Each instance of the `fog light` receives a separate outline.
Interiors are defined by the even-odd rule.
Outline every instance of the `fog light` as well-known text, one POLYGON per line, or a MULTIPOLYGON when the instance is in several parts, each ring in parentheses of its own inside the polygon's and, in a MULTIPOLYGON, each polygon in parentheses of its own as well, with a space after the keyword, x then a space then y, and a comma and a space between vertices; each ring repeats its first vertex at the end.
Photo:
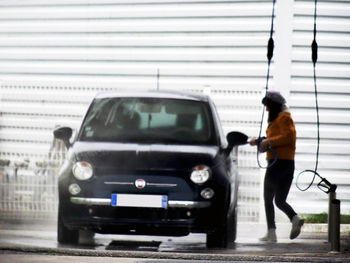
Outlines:
POLYGON ((80 189, 79 185, 75 184, 71 184, 68 189, 69 191, 72 195, 76 195, 80 193, 81 191, 81 187, 80 189))
POLYGON ((205 199, 211 199, 214 195, 214 190, 210 188, 206 188, 201 191, 201 196, 205 199))

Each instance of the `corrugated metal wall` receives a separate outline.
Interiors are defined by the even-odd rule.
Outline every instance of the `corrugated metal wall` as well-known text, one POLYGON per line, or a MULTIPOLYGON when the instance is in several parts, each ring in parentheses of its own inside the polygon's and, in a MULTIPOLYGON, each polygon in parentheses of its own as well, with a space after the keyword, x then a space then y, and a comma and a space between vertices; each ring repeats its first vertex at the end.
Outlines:
MULTIPOLYGON (((225 130, 239 130, 253 136, 257 135, 261 112, 260 102, 265 83, 266 67, 266 45, 269 35, 272 6, 272 1, 162 0, 131 0, 127 1, 105 0, 64 0, 58 1, 28 0, 24 1, 0 1, 0 73, 1 95, 0 140, 0 159, 11 159, 11 165, 24 159, 30 159, 29 171, 34 170, 39 162, 60 158, 60 153, 54 158, 48 155, 53 138, 52 129, 57 125, 69 125, 77 128, 91 98, 96 92, 111 89, 148 89, 157 87, 157 72, 160 72, 159 89, 175 89, 210 93, 217 105, 225 130)), ((324 27, 320 34, 320 46, 336 54, 337 60, 332 60, 334 55, 320 55, 320 66, 324 67, 319 86, 322 91, 322 114, 329 117, 323 128, 322 136, 327 131, 329 144, 322 146, 322 159, 334 158, 337 162, 332 162, 324 176, 331 174, 344 181, 348 172, 347 149, 350 143, 342 138, 350 138, 347 132, 349 121, 346 111, 346 87, 349 83, 348 70, 350 60, 347 53, 349 46, 348 27, 349 1, 319 2, 324 13, 320 20, 320 29, 324 27), (331 96, 334 103, 332 107, 325 105, 331 96), (330 72, 327 67, 340 67, 330 72), (343 99, 343 106, 337 107, 343 99), (335 141, 336 136, 342 137, 335 141)), ((312 1, 295 1, 295 23, 293 49, 293 69, 291 95, 291 104, 300 132, 300 141, 298 149, 299 168, 308 167, 312 164, 315 133, 311 75, 311 65, 308 61, 312 26, 312 1)), ((258 220, 260 212, 260 189, 261 173, 256 164, 255 148, 243 147, 239 151, 242 182, 240 190, 240 220, 258 220)), ((301 199, 308 198, 311 192, 301 194, 292 188, 291 198, 297 202, 301 199)), ((274 85, 273 76, 279 71, 272 66, 271 89, 274 85)), ((320 203, 327 208, 326 196, 321 195, 320 203)))
MULTIPOLYGON (((337 196, 342 202, 342 213, 349 214, 350 208, 350 118, 350 1, 318 1, 317 12, 317 32, 316 39, 319 46, 318 53, 318 61, 316 67, 320 120, 320 135, 321 139, 320 148, 319 166, 318 171, 321 176, 327 178, 330 182, 338 185, 337 196)), ((296 0, 294 10, 294 21, 292 51, 292 61, 291 90, 290 100, 296 123, 298 133, 297 156, 296 162, 298 170, 315 168, 316 139, 316 118, 313 76, 311 57, 311 45, 313 38, 313 27, 314 1, 304 1, 296 0)), ((293 192, 291 197, 299 210, 307 212, 317 212, 328 211, 327 195, 314 186, 306 192, 293 192), (312 205, 307 204, 306 200, 312 200, 312 205)), ((301 182, 311 181, 311 173, 306 173, 299 178, 301 182)), ((317 178, 315 182, 320 182, 317 178)))

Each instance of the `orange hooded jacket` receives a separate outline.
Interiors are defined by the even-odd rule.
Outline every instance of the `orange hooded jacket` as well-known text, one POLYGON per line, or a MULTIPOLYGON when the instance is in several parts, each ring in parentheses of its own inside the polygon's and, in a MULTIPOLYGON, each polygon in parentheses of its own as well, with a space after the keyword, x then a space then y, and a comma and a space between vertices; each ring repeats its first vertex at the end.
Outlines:
MULTIPOLYGON (((277 154, 278 159, 293 160, 295 156, 296 142, 296 131, 293 119, 292 120, 291 114, 287 111, 285 111, 280 113, 276 119, 269 125, 266 131, 267 138, 269 141, 270 145, 277 154)), ((274 159, 273 153, 268 149, 266 159, 274 159)))

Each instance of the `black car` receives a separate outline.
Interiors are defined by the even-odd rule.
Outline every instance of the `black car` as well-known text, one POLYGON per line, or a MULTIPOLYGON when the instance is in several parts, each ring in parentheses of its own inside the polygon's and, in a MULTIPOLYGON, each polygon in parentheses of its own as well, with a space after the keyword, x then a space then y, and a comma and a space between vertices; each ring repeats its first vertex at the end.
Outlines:
POLYGON ((149 91, 145 92, 119 92, 103 93, 96 96, 91 104, 79 130, 71 141, 72 129, 68 127, 57 128, 54 132, 55 138, 63 140, 68 148, 67 159, 61 169, 59 178, 58 243, 77 243, 79 239, 79 230, 89 230, 96 233, 183 236, 193 233, 207 233, 207 247, 226 247, 227 243, 235 241, 236 231, 236 223, 238 178, 235 154, 231 154, 232 149, 238 145, 246 143, 248 137, 238 132, 232 132, 224 136, 214 104, 208 96, 170 92, 149 91))

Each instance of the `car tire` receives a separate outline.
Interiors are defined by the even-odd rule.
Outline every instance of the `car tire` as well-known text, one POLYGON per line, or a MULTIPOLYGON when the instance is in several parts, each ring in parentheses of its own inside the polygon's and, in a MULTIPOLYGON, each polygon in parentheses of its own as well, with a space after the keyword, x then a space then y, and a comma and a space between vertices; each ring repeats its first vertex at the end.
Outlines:
POLYGON ((78 244, 79 238, 79 230, 71 230, 67 228, 64 224, 59 210, 58 214, 57 229, 57 241, 61 244, 78 244))
POLYGON ((227 244, 234 242, 236 238, 236 228, 237 224, 236 219, 236 209, 235 209, 231 216, 227 217, 227 218, 223 224, 217 228, 217 230, 213 232, 207 233, 207 237, 206 242, 207 248, 225 248, 229 245, 227 244))
POLYGON ((234 211, 228 219, 229 224, 228 225, 227 231, 228 235, 227 239, 228 243, 232 243, 235 242, 237 233, 237 214, 236 209, 235 207, 234 211))
POLYGON ((90 244, 94 244, 94 239, 95 233, 91 231, 87 230, 80 230, 79 233, 79 243, 82 244, 88 245, 90 244))
POLYGON ((208 233, 207 232, 207 237, 206 242, 207 248, 226 248, 227 246, 227 234, 226 227, 220 227, 219 229, 214 232, 208 233))

